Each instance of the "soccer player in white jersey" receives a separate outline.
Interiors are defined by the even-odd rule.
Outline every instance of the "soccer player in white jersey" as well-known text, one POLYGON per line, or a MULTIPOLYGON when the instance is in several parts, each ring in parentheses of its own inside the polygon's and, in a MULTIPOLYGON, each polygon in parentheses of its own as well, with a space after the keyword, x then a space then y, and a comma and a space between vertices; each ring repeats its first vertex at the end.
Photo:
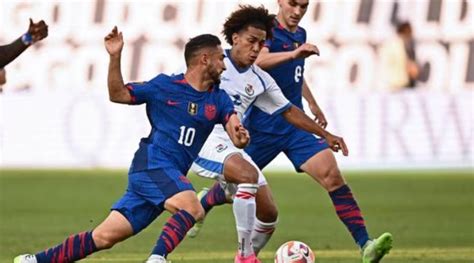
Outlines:
MULTIPOLYGON (((227 42, 233 47, 226 51, 225 63, 227 70, 222 74, 220 88, 227 92, 233 101, 237 115, 241 118, 252 105, 269 114, 281 114, 287 121, 295 126, 324 138, 332 150, 337 151, 341 150, 345 156, 349 153, 342 138, 333 135, 326 131, 315 123, 298 108, 294 106, 285 98, 280 89, 270 75, 254 64, 266 39, 271 36, 274 17, 263 7, 241 6, 238 10, 234 11, 227 19, 224 25, 223 33, 227 42)), ((233 208, 238 236, 239 248, 235 258, 235 262, 260 262, 255 255, 252 242, 252 233, 254 229, 256 212, 260 218, 271 217, 276 211, 276 207, 273 201, 270 190, 262 173, 244 151, 233 146, 221 125, 216 126, 190 169, 200 176, 214 178, 225 184, 224 188, 229 191, 233 199, 233 208)), ((224 202, 227 195, 217 183, 201 203, 205 210, 215 203, 224 202)))

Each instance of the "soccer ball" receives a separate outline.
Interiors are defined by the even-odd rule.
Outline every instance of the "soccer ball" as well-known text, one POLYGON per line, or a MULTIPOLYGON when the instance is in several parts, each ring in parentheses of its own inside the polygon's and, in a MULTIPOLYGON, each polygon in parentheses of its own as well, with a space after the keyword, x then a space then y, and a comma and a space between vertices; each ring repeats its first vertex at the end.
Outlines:
POLYGON ((315 258, 314 254, 309 246, 302 242, 298 241, 290 241, 280 246, 275 255, 274 263, 314 263, 315 258))

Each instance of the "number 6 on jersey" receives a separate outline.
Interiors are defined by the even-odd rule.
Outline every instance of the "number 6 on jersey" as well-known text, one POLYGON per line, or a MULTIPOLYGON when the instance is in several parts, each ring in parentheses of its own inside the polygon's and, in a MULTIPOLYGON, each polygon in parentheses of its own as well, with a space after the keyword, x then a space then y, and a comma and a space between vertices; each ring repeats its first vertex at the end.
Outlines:
POLYGON ((302 76, 302 68, 299 64, 295 69, 295 73, 294 78, 295 82, 297 82, 297 84, 300 80, 302 76))

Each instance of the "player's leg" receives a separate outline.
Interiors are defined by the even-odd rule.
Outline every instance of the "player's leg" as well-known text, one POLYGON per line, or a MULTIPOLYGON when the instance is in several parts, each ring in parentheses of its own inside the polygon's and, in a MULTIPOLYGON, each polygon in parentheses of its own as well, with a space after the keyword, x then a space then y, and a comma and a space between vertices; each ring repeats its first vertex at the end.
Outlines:
MULTIPOLYGON (((125 215, 120 212, 113 210, 103 222, 92 231, 84 232, 69 236, 64 242, 53 247, 47 249, 34 255, 24 255, 16 258, 14 262, 23 263, 30 263, 69 262, 73 262, 84 258, 97 251, 110 248, 115 244, 126 239, 134 233, 132 225, 125 215)), ((114 207, 118 204, 130 204, 135 197, 132 192, 127 191, 125 195, 118 201, 114 207)))
MULTIPOLYGON (((201 204, 205 211, 206 216, 210 212, 213 207, 222 205, 226 203, 232 203, 232 196, 227 194, 221 186, 221 182, 223 178, 224 161, 227 155, 232 154, 231 148, 224 144, 219 145, 219 140, 208 140, 200 152, 199 156, 193 163, 190 170, 199 176, 216 180, 213 186, 208 191, 205 187, 197 194, 201 204), (214 143, 210 142, 214 141, 214 143)), ((195 225, 187 232, 187 236, 194 238, 199 234, 203 226, 204 218, 197 221, 195 225)))
MULTIPOLYGON (((253 135, 258 131, 252 131, 252 139, 250 144, 245 148, 245 152, 249 155, 256 166, 262 169, 281 152, 279 144, 282 144, 281 138, 278 138, 274 141, 267 140, 263 135, 261 136, 253 135)), ((211 188, 200 193, 204 193, 200 199, 203 207, 207 214, 214 206, 218 206, 227 203, 232 203, 232 198, 227 195, 218 181, 211 188)), ((191 168, 196 174, 204 174, 207 172, 202 167, 210 167, 209 161, 198 158, 191 168)), ((227 146, 223 144, 218 144, 214 143, 214 146, 211 151, 219 151, 227 146)), ((213 176, 207 175, 206 177, 218 178, 217 174, 213 176)), ((202 152, 205 152, 204 147, 202 152)))
POLYGON ((380 238, 375 240, 376 242, 369 241, 369 237, 361 211, 354 197, 350 188, 341 174, 334 155, 330 149, 326 149, 317 153, 301 165, 301 169, 322 185, 327 190, 332 201, 339 219, 343 222, 355 241, 363 252, 366 248, 379 247, 372 249, 374 256, 366 256, 375 260, 366 262, 378 262, 391 248, 392 237, 389 233, 383 234, 380 238))
POLYGON ((314 179, 320 183, 328 192, 339 218, 345 225, 355 241, 362 248, 369 239, 369 237, 361 211, 349 187, 345 182, 340 172, 333 154, 330 149, 325 149, 307 160, 301 167, 301 169, 310 175, 314 179))
POLYGON ((256 168, 244 158, 242 154, 237 153, 229 156, 224 163, 224 174, 225 182, 235 184, 237 187, 233 200, 233 210, 236 223, 239 246, 238 255, 237 253, 235 262, 240 262, 248 258, 255 257, 252 244, 251 234, 254 226, 256 214, 256 203, 255 198, 258 188, 258 172, 256 168))
POLYGON ((165 170, 156 170, 149 173, 149 177, 154 181, 157 191, 161 192, 164 201, 160 202, 161 198, 154 199, 149 197, 149 201, 155 203, 155 205, 163 207, 173 214, 167 221, 163 227, 162 231, 150 256, 147 262, 167 262, 163 260, 174 250, 184 238, 188 230, 195 224, 196 220, 201 219, 204 215, 204 211, 197 198, 194 190, 189 180, 177 170, 171 169, 165 170))
POLYGON ((16 258, 14 262, 23 263, 30 263, 69 262, 74 262, 84 258, 91 254, 100 250, 111 248, 115 244, 126 239, 134 234, 131 225, 123 215, 116 211, 112 211, 106 219, 97 227, 93 231, 83 232, 70 236, 62 243, 38 253, 34 255, 23 255, 16 258))
MULTIPOLYGON (((263 185, 259 182, 260 186, 256 196, 257 208, 257 216, 252 235, 252 240, 255 253, 258 254, 270 239, 276 227, 278 220, 278 211, 274 202, 270 187, 266 183, 263 185)), ((287 144, 287 136, 274 135, 251 130, 252 139, 250 145, 245 148, 245 152, 252 158, 248 160, 254 164, 262 170, 265 167, 282 152, 287 144)))
POLYGON ((272 195, 271 190, 268 184, 260 185, 256 197, 256 215, 257 215, 251 237, 252 238, 253 248, 256 255, 260 252, 263 247, 267 244, 274 232, 278 221, 278 211, 272 195))
MULTIPOLYGON (((228 203, 232 203, 232 196, 228 196, 222 187, 220 182, 216 181, 211 188, 203 188, 197 193, 197 197, 200 201, 201 205, 204 209, 206 216, 210 212, 213 207, 222 205, 228 203)), ((187 237, 193 238, 197 236, 200 232, 203 226, 204 222, 204 217, 203 219, 196 221, 195 225, 187 232, 187 237)))
POLYGON ((201 219, 204 215, 204 211, 199 202, 194 191, 188 190, 176 194, 165 201, 165 208, 173 214, 167 221, 163 227, 162 231, 154 248, 153 249, 152 253, 147 262, 151 263, 154 262, 162 262, 158 260, 164 260, 179 244, 185 237, 187 231, 195 224, 196 220, 201 219))
POLYGON ((210 211, 213 207, 222 205, 228 203, 232 203, 232 196, 229 196, 222 187, 220 182, 216 181, 212 187, 210 189, 206 188, 202 189, 198 194, 198 200, 199 198, 201 204, 204 209, 206 214, 210 211))

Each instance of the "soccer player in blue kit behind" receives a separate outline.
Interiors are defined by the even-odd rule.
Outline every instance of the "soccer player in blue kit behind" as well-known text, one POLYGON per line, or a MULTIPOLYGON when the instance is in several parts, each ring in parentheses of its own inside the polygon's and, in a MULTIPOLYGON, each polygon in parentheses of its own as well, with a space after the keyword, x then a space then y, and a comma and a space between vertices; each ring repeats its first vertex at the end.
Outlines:
POLYGON ((224 55, 220 40, 215 35, 201 35, 191 39, 185 46, 185 58, 188 70, 184 73, 175 76, 159 75, 146 83, 133 83, 125 85, 122 78, 120 66, 122 48, 124 44, 122 35, 115 26, 111 33, 105 37, 105 46, 110 56, 108 83, 110 100, 117 103, 130 104, 146 104, 146 111, 152 128, 149 136, 142 139, 129 170, 127 190, 121 198, 114 204, 108 217, 92 231, 84 232, 68 237, 63 243, 33 255, 22 255, 15 258, 14 263, 75 262, 97 251, 106 249, 138 233, 149 225, 165 210, 173 214, 166 223, 151 254, 146 262, 151 263, 164 263, 168 254, 176 247, 196 221, 204 217, 204 211, 189 180, 185 176, 209 134, 217 123, 224 125, 228 134, 235 146, 242 148, 248 144, 249 140, 248 132, 243 128, 235 113, 233 104, 227 94, 218 88, 221 73, 225 70, 224 55))
MULTIPOLYGON (((361 212, 351 190, 340 173, 337 163, 332 152, 325 141, 321 140, 309 133, 301 130, 290 124, 278 115, 269 115, 254 107, 246 119, 245 124, 252 137, 252 142, 245 150, 252 158, 255 163, 262 169, 283 151, 293 164, 298 172, 305 172, 320 184, 329 194, 339 218, 345 225, 362 252, 362 263, 377 262, 391 249, 392 235, 386 232, 376 239, 370 240, 361 212)), ((260 53, 256 63, 273 77, 287 99, 303 110, 302 96, 307 100, 310 109, 315 116, 317 123, 326 128, 327 122, 325 117, 312 95, 303 75, 305 59, 315 54, 319 55, 319 51, 316 46, 306 42, 306 30, 298 25, 307 10, 309 0, 279 0, 279 9, 273 30, 273 38, 266 42, 260 53)))

